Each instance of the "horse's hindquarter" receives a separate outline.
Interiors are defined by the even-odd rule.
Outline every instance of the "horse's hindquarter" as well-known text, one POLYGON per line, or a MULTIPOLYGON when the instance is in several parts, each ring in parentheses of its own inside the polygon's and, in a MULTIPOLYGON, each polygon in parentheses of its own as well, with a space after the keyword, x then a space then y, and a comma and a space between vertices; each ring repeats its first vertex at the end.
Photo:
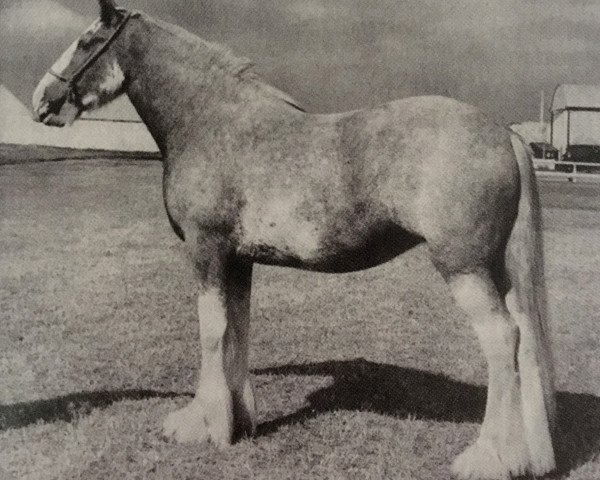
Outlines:
POLYGON ((412 213, 418 221, 418 232, 427 241, 435 263, 445 272, 475 269, 484 265, 489 265, 502 256, 505 243, 515 221, 520 193, 519 173, 508 130, 504 127, 496 124, 476 108, 453 100, 441 97, 417 97, 409 100, 417 111, 403 122, 412 145, 418 145, 421 150, 413 149, 413 154, 418 155, 416 166, 419 172, 419 179, 412 205, 412 213))

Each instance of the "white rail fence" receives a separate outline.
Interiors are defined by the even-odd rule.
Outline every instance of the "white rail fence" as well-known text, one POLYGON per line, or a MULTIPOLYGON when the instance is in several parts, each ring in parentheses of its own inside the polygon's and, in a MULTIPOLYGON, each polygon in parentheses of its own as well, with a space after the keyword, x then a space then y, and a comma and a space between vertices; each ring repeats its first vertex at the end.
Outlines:
POLYGON ((536 170, 536 175, 545 178, 552 178, 573 181, 579 181, 600 182, 600 163, 571 162, 565 161, 559 161, 534 158, 533 163, 536 170))

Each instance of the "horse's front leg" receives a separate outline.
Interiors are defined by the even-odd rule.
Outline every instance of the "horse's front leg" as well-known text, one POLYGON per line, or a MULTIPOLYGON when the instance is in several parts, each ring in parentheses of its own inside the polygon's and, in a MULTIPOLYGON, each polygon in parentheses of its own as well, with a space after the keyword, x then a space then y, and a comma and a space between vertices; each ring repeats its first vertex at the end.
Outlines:
POLYGON ((199 384, 195 397, 186 407, 170 414, 164 422, 164 435, 180 442, 195 442, 210 440, 221 446, 228 445, 241 436, 254 434, 256 423, 254 395, 248 375, 248 339, 252 264, 233 258, 218 260, 219 255, 210 256, 197 264, 200 286, 198 309, 202 354, 199 384))

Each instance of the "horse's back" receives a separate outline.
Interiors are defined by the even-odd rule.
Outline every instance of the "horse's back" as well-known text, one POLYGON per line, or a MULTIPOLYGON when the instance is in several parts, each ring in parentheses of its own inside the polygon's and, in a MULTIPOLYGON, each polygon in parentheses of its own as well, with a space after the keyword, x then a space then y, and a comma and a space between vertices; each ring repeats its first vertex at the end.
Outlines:
POLYGON ((355 190, 370 198, 379 200, 382 204, 403 216, 403 222, 418 233, 422 233, 423 217, 431 211, 444 211, 454 202, 467 207, 482 201, 481 197, 492 197, 495 191, 500 202, 511 201, 515 194, 515 185, 518 181, 518 172, 508 129, 492 121, 479 109, 449 98, 432 96, 407 98, 388 103, 374 109, 353 112, 335 119, 340 137, 339 161, 352 165, 355 190))

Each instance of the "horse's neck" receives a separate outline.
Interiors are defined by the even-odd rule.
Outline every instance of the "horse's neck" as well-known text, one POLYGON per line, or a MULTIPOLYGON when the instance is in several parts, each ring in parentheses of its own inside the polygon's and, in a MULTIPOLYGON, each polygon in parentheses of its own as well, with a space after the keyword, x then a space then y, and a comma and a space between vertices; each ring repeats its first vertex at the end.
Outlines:
POLYGON ((126 68, 130 79, 127 92, 136 109, 160 148, 163 155, 167 155, 183 145, 189 143, 190 135, 200 138, 194 130, 200 128, 206 129, 219 122, 219 117, 224 110, 224 105, 235 101, 235 87, 238 82, 230 72, 220 71, 220 67, 214 65, 216 53, 206 44, 192 35, 182 31, 168 29, 152 21, 142 20, 142 24, 129 35, 127 52, 124 60, 127 64, 126 68))

